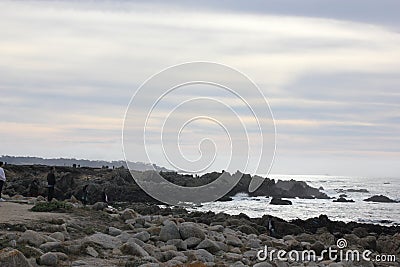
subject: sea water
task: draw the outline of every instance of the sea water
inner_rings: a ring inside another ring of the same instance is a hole
[[[199,207],[193,208],[193,210],[204,211],[222,212],[233,215],[243,213],[251,217],[261,217],[266,214],[278,217],[287,220],[298,219],[306,219],[325,214],[332,220],[348,222],[353,221],[363,223],[372,223],[384,225],[400,225],[400,203],[383,203],[365,202],[363,200],[374,195],[384,195],[395,200],[400,201],[400,178],[372,178],[354,177],[311,175],[268,175],[269,178],[284,180],[288,180],[293,179],[299,181],[304,181],[311,186],[318,188],[322,187],[324,192],[330,197],[336,199],[342,194],[347,194],[346,199],[351,199],[355,201],[354,203],[341,203],[333,202],[333,199],[290,199],[294,205],[269,205],[271,198],[265,197],[250,197],[246,194],[239,194],[233,197],[233,201],[205,203]],[[369,192],[347,192],[348,189],[365,189]]]

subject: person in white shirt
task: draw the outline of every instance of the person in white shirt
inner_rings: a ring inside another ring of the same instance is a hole
[[[0,162],[0,200],[1,202],[5,201],[2,197],[1,199],[1,195],[4,183],[5,183],[6,179],[5,173],[3,167],[2,169],[3,163],[4,162]]]

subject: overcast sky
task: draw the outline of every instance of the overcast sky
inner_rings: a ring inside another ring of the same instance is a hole
[[[124,114],[130,99],[139,86],[152,75],[169,66],[190,61],[210,61],[228,65],[245,73],[258,85],[268,100],[275,118],[277,133],[277,147],[275,163],[271,172],[278,174],[323,174],[383,177],[400,175],[400,28],[400,1],[297,1],[264,1],[178,1],[114,1],[0,2],[0,154],[116,160],[123,159],[121,136]],[[202,136],[203,132],[192,132],[196,140]],[[161,157],[153,163],[164,165]],[[191,130],[201,130],[198,125]]]

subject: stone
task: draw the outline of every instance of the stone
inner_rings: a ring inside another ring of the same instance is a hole
[[[134,210],[130,209],[126,209],[120,213],[120,215],[121,219],[125,221],[127,220],[134,219],[138,217],[138,215]]]
[[[195,237],[201,239],[201,240],[205,239],[205,234],[196,224],[188,222],[184,222],[186,223],[181,223],[179,227],[179,232],[183,240],[185,240],[191,237]]]
[[[367,249],[375,251],[377,248],[377,241],[375,236],[367,236],[360,239],[359,244],[365,249]]]
[[[62,246],[61,242],[57,241],[58,242],[47,242],[39,246],[39,248],[45,252],[56,251],[60,250],[62,247]]]
[[[1,250],[0,251],[0,266],[5,267],[33,267],[30,263],[20,251],[15,249],[10,248],[6,248]]]
[[[86,248],[86,252],[88,255],[93,257],[96,258],[100,255],[99,254],[93,247],[89,246]]]
[[[226,244],[229,245],[239,247],[243,246],[243,243],[237,236],[228,234],[227,236],[226,234]]]
[[[119,238],[111,236],[106,234],[100,233],[96,233],[86,238],[88,242],[89,241],[92,242],[101,246],[107,249],[113,249],[118,247],[121,246],[122,242]]]
[[[122,232],[123,231],[119,229],[114,227],[109,227],[108,230],[109,235],[114,236],[119,236]]]
[[[99,211],[103,210],[108,207],[108,204],[103,202],[98,202],[94,204],[90,207],[94,210]]]
[[[197,260],[203,262],[214,262],[214,256],[210,253],[207,251],[203,249],[199,249],[194,251],[193,250],[193,255],[196,261]]]
[[[240,254],[229,252],[225,254],[224,253],[224,258],[229,261],[239,261],[244,257]]]
[[[238,230],[245,234],[250,235],[250,234],[254,234],[258,235],[259,233],[254,227],[247,225],[242,225],[238,227]]]
[[[205,239],[195,248],[198,249],[204,249],[213,254],[214,254],[221,250],[221,249],[216,242],[209,239]]]
[[[46,241],[45,237],[41,234],[31,230],[28,230],[24,232],[18,240],[19,243],[26,243],[37,247],[46,242]]]
[[[142,257],[149,256],[149,255],[142,247],[137,244],[133,242],[127,242],[120,247],[120,249],[122,253],[134,256]]]
[[[317,241],[311,245],[311,250],[315,251],[317,255],[321,255],[321,252],[325,249],[325,245],[321,242],[319,241]]]
[[[56,254],[52,252],[50,252],[43,254],[40,258],[40,265],[53,266],[57,266],[58,262],[58,259],[57,254]]]
[[[65,237],[63,233],[61,232],[55,232],[51,234],[50,233],[50,237],[51,237],[57,240],[62,242],[65,241]]]
[[[172,239],[167,241],[167,245],[174,245],[178,250],[183,251],[187,250],[188,246],[187,248],[187,242],[180,239]]]
[[[187,248],[191,249],[192,248],[196,247],[202,240],[199,238],[195,237],[191,237],[187,239],[185,239],[186,245],[187,243]]]
[[[169,240],[176,239],[181,239],[180,231],[174,222],[168,222],[161,228],[160,235],[160,240],[164,241],[165,242]]]
[[[133,235],[133,237],[138,239],[144,242],[146,242],[150,239],[150,235],[147,231],[144,231],[137,233]]]
[[[358,227],[353,229],[353,234],[357,235],[358,237],[363,238],[368,236],[368,232],[367,229],[366,229],[363,227]]]

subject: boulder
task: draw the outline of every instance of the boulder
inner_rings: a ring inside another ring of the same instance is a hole
[[[45,252],[55,251],[59,251],[62,247],[62,243],[59,241],[55,241],[57,242],[47,242],[39,246],[40,249]]]
[[[120,249],[122,253],[134,256],[143,257],[149,256],[149,254],[140,246],[134,242],[129,241],[121,246]]]
[[[186,222],[179,225],[179,232],[182,239],[185,240],[189,238],[194,237],[198,238],[202,240],[205,239],[205,235],[204,233],[196,224],[188,222]]]
[[[5,249],[0,250],[0,266],[5,267],[33,267],[30,263],[25,257],[19,250],[9,248],[5,248]]]
[[[181,239],[180,231],[179,230],[175,223],[169,221],[161,228],[160,235],[160,240],[167,242],[168,240],[177,239]]]
[[[109,235],[101,233],[96,233],[86,238],[86,240],[92,242],[101,246],[107,249],[113,249],[118,247],[121,246],[122,242],[119,238]]]
[[[19,243],[27,243],[29,244],[37,247],[46,242],[46,238],[41,234],[32,230],[28,230],[24,232],[18,240]]]
[[[40,258],[40,265],[51,266],[57,266],[58,262],[58,258],[57,254],[56,254],[52,252],[47,252],[49,253],[43,254]]]
[[[127,220],[134,219],[138,217],[138,215],[134,210],[130,209],[126,209],[120,213],[120,215],[121,219],[125,221]]]
[[[150,239],[150,235],[147,231],[144,231],[137,233],[133,235],[133,237],[138,239],[144,242],[146,242]]]
[[[221,250],[221,249],[217,243],[216,242],[209,239],[205,239],[195,248],[198,249],[204,249],[213,254],[214,254]]]
[[[122,232],[123,231],[119,229],[114,227],[109,227],[108,230],[109,235],[113,236],[117,236],[121,234]]]
[[[271,199],[270,204],[275,205],[292,205],[292,202],[288,200],[284,200],[280,198],[275,198],[275,197]]]
[[[229,245],[239,247],[243,246],[243,242],[236,236],[229,234],[227,235],[226,236],[226,244]]]

